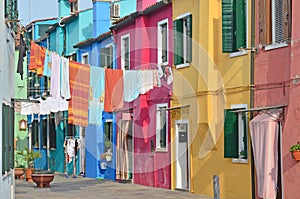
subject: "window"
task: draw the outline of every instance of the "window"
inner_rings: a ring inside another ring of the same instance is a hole
[[[113,141],[113,125],[112,120],[106,120],[104,127],[105,144],[105,151],[108,151],[106,150],[111,149]]]
[[[75,136],[76,134],[76,126],[72,124],[68,124],[67,136]]]
[[[43,148],[47,148],[47,133],[48,129],[47,120],[46,118],[42,120],[42,146]]]
[[[18,18],[17,0],[5,0],[5,6],[4,4],[5,12],[5,18],[11,20],[17,20]]]
[[[77,54],[76,53],[72,53],[69,57],[68,55],[69,60],[76,61],[77,61]]]
[[[13,108],[6,105],[2,104],[2,174],[6,172],[4,171],[9,171],[9,169],[14,167],[14,110]]]
[[[70,2],[70,5],[71,13],[74,12],[78,11],[78,1],[76,1],[72,0],[74,1]]]
[[[158,23],[158,53],[157,51],[158,57],[158,64],[168,63],[168,19],[166,19],[159,22]]]
[[[237,110],[238,107],[232,107],[235,109],[225,109],[224,114],[225,114],[224,127],[224,158],[230,158],[247,159],[247,123],[246,112],[236,113],[232,111]]]
[[[158,104],[157,106],[156,125],[156,150],[160,150],[161,149],[166,150],[167,148],[167,131],[168,117],[166,109],[169,106],[166,104]]]
[[[39,124],[38,120],[34,120],[32,123],[32,129],[31,142],[33,147],[39,147]]]
[[[87,53],[85,53],[81,55],[81,63],[85,64],[89,64],[89,54]]]
[[[50,94],[50,89],[49,84],[50,86],[49,80],[50,78],[46,76],[43,76],[43,84],[44,82],[43,86],[44,92],[42,96],[43,97],[49,96]]]
[[[178,68],[190,65],[189,64],[192,60],[192,15],[190,14],[186,14],[177,18],[177,20],[173,21],[174,47],[173,51],[174,53],[174,64],[175,64],[177,68]]]
[[[223,53],[237,52],[242,47],[246,47],[246,29],[247,25],[246,16],[246,1],[244,0],[222,0],[222,47]]]
[[[290,37],[290,24],[291,13],[290,4],[291,4],[290,0],[260,0],[259,3],[259,40],[261,44],[265,45],[282,43],[288,41]]]
[[[129,70],[130,68],[130,39],[129,34],[122,36],[121,39],[121,69]]]
[[[112,45],[109,45],[109,46],[105,48],[101,48],[100,53],[100,66],[103,67],[109,68],[113,68],[113,49]]]
[[[50,149],[56,149],[56,134],[55,123],[55,119],[51,117],[49,123],[49,135]]]

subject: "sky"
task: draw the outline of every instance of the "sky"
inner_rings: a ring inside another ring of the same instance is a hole
[[[25,26],[26,25],[31,21],[38,19],[43,19],[47,18],[56,17],[58,16],[58,7],[57,9],[58,4],[58,0],[18,0],[19,17],[21,25]],[[79,0],[79,10],[81,10],[92,7],[92,0]]]

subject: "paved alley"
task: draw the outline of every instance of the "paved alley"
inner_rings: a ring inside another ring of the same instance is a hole
[[[36,188],[35,183],[29,183],[22,180],[16,180],[16,199],[39,199],[43,198],[60,199],[84,199],[82,198],[91,199],[97,199],[101,198],[108,199],[115,199],[119,198],[126,199],[146,198],[153,199],[157,198],[158,199],[184,199],[188,198],[195,199],[209,199],[209,198],[196,195],[181,191],[174,191],[131,184],[127,184],[114,182],[106,180],[99,180],[87,178],[80,177],[76,178],[66,178],[65,175],[60,174],[56,174],[54,180],[51,184],[51,188]]]

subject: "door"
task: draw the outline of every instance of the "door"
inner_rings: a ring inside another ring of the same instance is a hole
[[[116,179],[121,180],[131,180],[132,178],[133,164],[132,165],[133,156],[132,158],[133,152],[133,146],[132,125],[132,120],[120,120],[119,125],[119,127],[117,137],[117,148],[116,157],[117,155],[116,162]]]
[[[189,177],[190,173],[189,168],[190,163],[189,162],[189,139],[188,124],[188,120],[177,120],[175,126],[176,124],[176,139],[175,137],[176,142],[175,146],[176,154],[176,161],[175,159],[176,165],[176,178],[176,189],[189,190],[190,186],[189,184],[190,179]]]

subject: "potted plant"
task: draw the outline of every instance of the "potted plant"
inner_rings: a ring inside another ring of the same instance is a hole
[[[15,179],[21,179],[21,175],[22,177],[24,173],[24,169],[25,167],[22,163],[22,157],[18,156],[19,152],[20,153],[19,151],[15,151],[15,162],[14,164],[15,168],[14,166]]]
[[[27,148],[25,148],[25,150],[19,152],[19,154],[23,156],[23,158],[27,163],[27,168],[25,168],[26,181],[27,180],[29,182],[33,182],[31,176],[34,170],[34,160],[37,158],[41,158],[41,155],[39,151],[34,151]]]
[[[105,148],[107,151],[105,154],[105,158],[107,162],[112,161],[112,157],[111,146],[111,141],[107,140],[105,142]]]
[[[292,157],[297,161],[299,161],[300,159],[300,144],[298,141],[298,143],[290,147],[289,151],[292,153]]]

